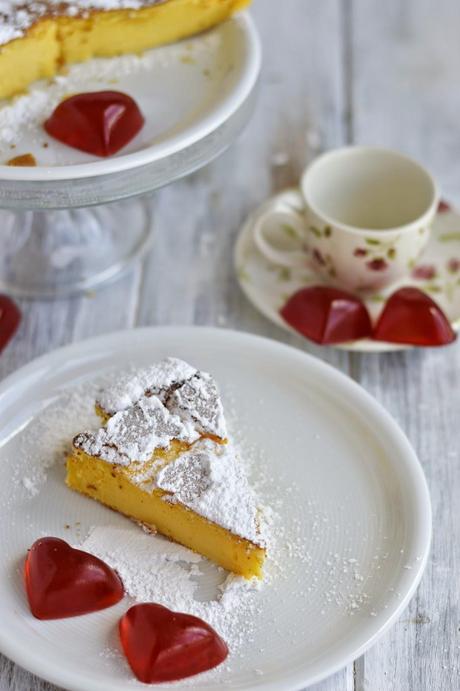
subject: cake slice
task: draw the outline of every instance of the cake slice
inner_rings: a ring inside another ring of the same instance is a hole
[[[239,10],[248,5],[249,0],[35,0],[3,0],[0,4],[0,99],[12,96],[27,88],[33,81],[52,76],[65,64],[79,62],[95,57],[109,57],[129,53],[140,53],[150,48],[182,39],[203,31],[223,21]]]
[[[232,444],[224,442],[223,411],[215,383],[210,376],[195,370],[181,361],[169,359],[124,379],[99,394],[97,408],[108,422],[96,432],[84,432],[74,438],[72,451],[67,460],[67,482],[68,486],[153,529],[208,558],[224,568],[247,578],[261,577],[266,552],[260,525],[260,508]],[[192,401],[204,402],[208,405],[193,409]],[[210,430],[221,432],[222,436],[210,434]],[[213,427],[210,421],[219,422]]]

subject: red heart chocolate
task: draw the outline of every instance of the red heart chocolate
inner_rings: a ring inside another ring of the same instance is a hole
[[[0,295],[0,352],[3,350],[15,333],[21,321],[21,312],[14,302],[8,296]]]
[[[149,683],[179,680],[205,671],[215,667],[225,660],[228,654],[228,649],[225,643],[211,627],[199,618],[186,614],[174,612],[158,604],[149,603],[136,605],[130,608],[120,620],[119,625],[120,638],[124,652],[134,674],[142,682]]]
[[[102,157],[114,154],[127,144],[137,134],[144,124],[144,119],[135,101],[129,96],[120,92],[112,91],[103,91],[78,94],[67,99],[58,105],[48,120],[44,123],[44,127],[48,134],[71,147]]]
[[[379,318],[374,331],[374,339],[382,341],[419,346],[440,346],[450,343],[456,339],[456,335],[445,315],[437,304],[427,295],[417,288],[411,287],[406,287],[398,290],[390,296]]]
[[[116,572],[101,560],[91,554],[73,548],[61,539],[50,537],[38,539],[29,550],[25,564],[25,585],[31,611],[37,619],[53,619],[71,617],[97,611],[112,606],[122,599],[124,594],[122,582]]]
[[[338,289],[326,286],[311,286],[300,290],[293,295],[283,307],[280,312],[288,324],[312,341],[321,344],[334,344],[368,337],[373,333],[370,318],[364,303],[353,295]]]

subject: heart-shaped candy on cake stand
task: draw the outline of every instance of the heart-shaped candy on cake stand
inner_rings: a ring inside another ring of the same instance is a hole
[[[102,91],[77,94],[61,102],[53,112],[44,125],[46,132],[54,138],[74,148],[103,157],[113,155],[128,143],[137,134],[144,124],[144,119],[135,101],[126,94],[114,91]]]

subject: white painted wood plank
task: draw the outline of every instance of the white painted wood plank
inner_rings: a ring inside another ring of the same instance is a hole
[[[418,454],[426,473],[432,498],[434,534],[430,561],[420,587],[410,606],[400,620],[372,650],[357,665],[357,691],[411,691],[418,689],[440,691],[460,688],[460,639],[458,615],[459,602],[458,573],[460,562],[460,526],[458,506],[460,487],[458,438],[457,433],[460,404],[460,343],[443,351],[389,355],[379,358],[363,358],[359,366],[361,383],[388,409],[408,435]]]
[[[108,285],[96,293],[91,293],[83,297],[52,301],[18,301],[23,317],[19,330],[0,356],[0,380],[13,371],[36,357],[68,343],[104,333],[133,326],[136,317],[141,267],[139,264],[135,269],[128,271],[118,280]]]
[[[460,90],[457,85],[460,66],[460,3],[455,0],[406,0],[402,2],[380,2],[376,0],[352,0],[353,13],[351,22],[353,34],[352,51],[353,60],[352,131],[356,143],[380,145],[397,148],[417,158],[429,167],[440,181],[444,194],[460,203],[460,139],[459,134]]]
[[[354,370],[357,378],[396,418],[416,448],[428,478],[433,503],[434,531],[432,554],[425,577],[408,610],[380,643],[356,664],[356,691],[443,691],[460,688],[460,639],[458,615],[459,599],[458,576],[460,565],[460,515],[457,508],[460,489],[459,458],[457,435],[460,394],[459,382],[460,348],[458,344],[447,349],[372,357],[354,357]],[[460,140],[458,136],[458,114],[460,106],[460,93],[456,87],[460,62],[458,31],[460,24],[460,4],[447,0],[441,0],[434,5],[427,0],[398,3],[380,3],[375,0],[354,0],[352,24],[353,87],[352,96],[352,131],[356,142],[394,147],[410,153],[435,172],[447,197],[460,200]]]
[[[308,691],[354,691],[354,669],[352,664],[322,682],[309,687]],[[41,689],[36,691],[42,691]]]
[[[56,687],[27,672],[13,663],[5,657],[0,656],[0,691],[58,691]]]

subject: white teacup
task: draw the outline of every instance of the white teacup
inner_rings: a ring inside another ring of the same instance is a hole
[[[281,209],[276,201],[268,205],[265,212],[254,224],[254,240],[260,252],[268,259],[276,264],[287,267],[311,267],[330,282],[350,290],[376,290],[390,285],[407,274],[428,242],[430,230],[439,202],[439,193],[434,179],[421,165],[402,154],[386,149],[356,146],[339,149],[321,155],[307,168],[302,177],[300,187],[305,209],[297,211]],[[285,228],[284,236],[290,248],[274,240],[280,237],[280,227]]]

